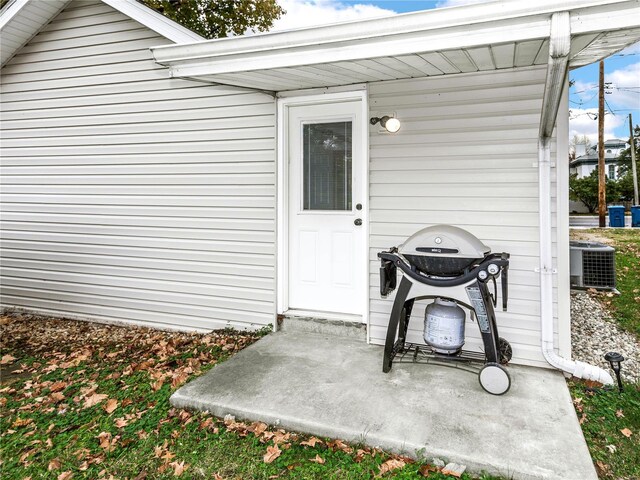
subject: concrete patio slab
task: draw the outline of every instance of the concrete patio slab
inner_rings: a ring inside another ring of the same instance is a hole
[[[261,421],[295,431],[359,442],[412,456],[437,457],[466,465],[469,471],[478,473],[482,471],[516,479],[596,480],[597,476],[578,422],[564,378],[559,372],[528,367],[511,366],[512,387],[507,394],[497,397],[482,391],[475,374],[458,369],[422,364],[396,364],[388,375],[381,372],[382,348],[353,339],[307,332],[278,332],[268,336],[178,390],[171,398],[173,406],[206,410],[220,417],[230,413],[240,419]]]

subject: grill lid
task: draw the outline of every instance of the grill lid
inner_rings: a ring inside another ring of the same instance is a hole
[[[398,247],[398,252],[404,255],[430,256],[439,257],[475,259],[482,259],[491,252],[491,249],[470,233],[460,228],[449,225],[435,225],[420,230],[407,239],[403,244]]]

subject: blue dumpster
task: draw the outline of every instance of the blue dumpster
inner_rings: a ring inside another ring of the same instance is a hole
[[[624,206],[608,206],[609,216],[609,227],[625,227],[625,215],[624,217],[625,210]]]
[[[631,207],[631,223],[632,227],[640,227],[640,205],[636,205]]]

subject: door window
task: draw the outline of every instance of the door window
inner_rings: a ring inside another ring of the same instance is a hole
[[[303,210],[317,210],[348,211],[352,210],[352,121],[339,122],[303,124]]]

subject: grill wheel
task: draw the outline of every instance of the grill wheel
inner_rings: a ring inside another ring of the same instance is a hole
[[[508,364],[512,357],[512,347],[506,339],[499,337],[498,348],[499,346],[500,359],[500,363],[504,365]]]

